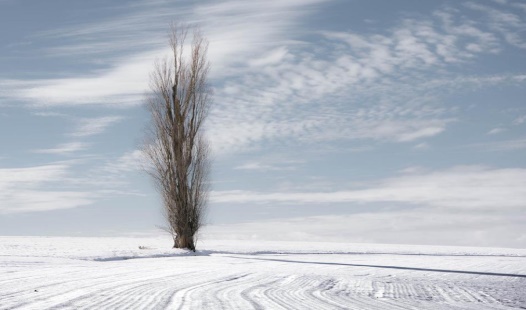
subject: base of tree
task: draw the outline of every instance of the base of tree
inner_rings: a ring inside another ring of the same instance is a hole
[[[194,252],[195,252],[195,246],[194,241],[192,236],[177,236],[174,241],[174,245],[173,248],[188,249]]]

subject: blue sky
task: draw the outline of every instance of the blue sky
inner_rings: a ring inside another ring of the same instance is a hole
[[[207,227],[202,238],[236,238],[520,247],[526,247],[526,79],[526,2],[517,0],[457,1],[346,1],[342,0],[172,1],[163,0],[95,1],[30,1],[0,0],[0,235],[138,235],[159,233],[154,226],[163,224],[159,199],[148,177],[140,171],[140,147],[148,116],[143,104],[154,60],[167,55],[167,34],[171,20],[200,26],[210,42],[211,82],[214,89],[214,105],[206,126],[213,150],[212,189]]]

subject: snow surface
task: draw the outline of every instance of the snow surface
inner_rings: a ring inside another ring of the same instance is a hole
[[[300,309],[526,309],[526,250],[514,249],[447,247],[394,245],[243,241],[207,241],[198,243],[199,252],[194,253],[170,248],[170,239],[161,238],[0,237],[0,309]]]

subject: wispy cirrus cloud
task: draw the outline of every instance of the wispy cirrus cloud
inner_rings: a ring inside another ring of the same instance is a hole
[[[34,112],[33,115],[43,117],[58,117],[69,118],[71,117],[67,114],[58,112],[48,112],[44,111],[40,112]]]
[[[307,142],[368,139],[392,142],[408,142],[435,136],[446,130],[448,124],[456,120],[455,110],[440,103],[447,95],[500,84],[507,85],[524,85],[523,75],[489,75],[469,76],[447,73],[450,67],[472,63],[484,55],[493,55],[500,52],[504,43],[497,33],[486,28],[480,20],[472,20],[453,9],[443,9],[435,12],[431,19],[407,18],[387,32],[369,33],[322,31],[318,33],[323,44],[313,46],[306,44],[277,43],[272,49],[235,68],[240,78],[233,77],[217,89],[217,95],[223,99],[212,118],[210,127],[216,129],[212,133],[215,149],[219,152],[229,152],[241,149],[251,150],[264,141],[286,139]]]
[[[526,114],[524,115],[522,115],[516,118],[513,122],[514,125],[520,125],[526,122]]]
[[[75,124],[74,130],[66,135],[81,138],[101,134],[113,125],[123,121],[126,117],[115,115],[84,118],[80,118],[69,114],[51,111],[38,111],[31,114],[42,117],[56,117],[65,119]],[[62,144],[56,148],[58,150],[63,148],[65,152],[69,152],[66,150],[75,151],[85,149],[86,144],[79,142],[71,142],[73,143]],[[53,153],[53,149],[49,149],[49,151],[43,150],[35,151],[41,153]]]
[[[40,108],[58,106],[79,106],[88,105],[118,107],[135,106],[142,103],[142,97],[147,89],[149,72],[157,53],[147,53],[140,55],[136,55],[108,69],[101,70],[96,73],[88,73],[82,76],[66,78],[11,82],[13,89],[7,97],[13,100],[21,101],[34,108]]]
[[[519,48],[526,49],[526,41],[521,33],[526,29],[526,19],[523,14],[519,13],[517,9],[507,9],[503,10],[492,7],[479,2],[468,2],[464,5],[471,9],[486,15],[488,27],[502,36],[506,42]],[[510,7],[514,7],[524,9],[523,4],[519,3],[515,3]]]
[[[91,192],[65,189],[61,182],[68,178],[70,165],[62,163],[53,164],[23,168],[14,168],[0,169],[0,214],[28,212],[37,212],[72,208],[89,205],[93,202],[96,195]]]
[[[110,126],[114,124],[123,120],[123,117],[119,116],[103,116],[105,117],[92,118],[88,118],[82,119],[77,123],[79,123],[77,127],[70,135],[76,137],[83,137],[90,136],[102,133]]]
[[[60,28],[41,31],[33,35],[34,39],[47,41],[58,42],[42,49],[47,57],[73,57],[83,56],[87,61],[97,63],[90,57],[97,57],[99,62],[104,61],[122,59],[122,55],[130,55],[164,48],[168,24],[174,20],[180,20],[192,15],[192,7],[184,3],[175,3],[168,1],[134,1],[122,6],[111,4],[113,10],[116,14],[106,19],[67,26]]]
[[[526,139],[512,139],[514,140],[509,140],[495,141],[479,143],[468,145],[467,147],[478,149],[481,151],[491,152],[504,151],[514,151],[526,149]]]
[[[34,153],[47,154],[68,154],[86,149],[87,148],[87,144],[86,143],[78,142],[72,142],[70,143],[60,144],[54,148],[44,149],[38,149],[33,151]]]
[[[270,171],[296,170],[298,165],[306,163],[304,161],[298,160],[276,159],[265,159],[267,160],[250,161],[234,167],[235,170]]]
[[[116,158],[101,158],[65,161],[51,163],[44,165],[19,168],[0,168],[0,214],[41,212],[81,207],[95,204],[108,197],[123,196],[145,196],[139,191],[130,189],[128,179],[130,172],[136,172],[141,169],[142,157],[142,151],[136,150],[127,152]],[[37,153],[54,154],[68,154],[75,151],[77,147],[81,148],[83,144],[78,145],[72,143],[52,149],[36,150]],[[88,165],[93,160],[98,163],[94,165]],[[77,173],[78,169],[82,169],[82,173]]]
[[[431,148],[431,146],[427,143],[424,142],[420,143],[414,146],[413,149],[422,151],[423,150],[427,150]]]
[[[282,169],[272,165],[264,164],[263,164],[259,162],[250,162],[243,164],[236,167],[233,169],[242,170],[254,170],[267,171],[278,170],[282,170]]]
[[[173,14],[181,14],[188,22],[200,24],[210,41],[210,58],[213,63],[212,77],[218,101],[209,122],[213,147],[217,153],[257,149],[263,142],[284,139],[305,143],[328,141],[369,139],[385,142],[411,142],[440,135],[456,117],[454,110],[439,103],[448,93],[464,91],[485,85],[516,83],[524,86],[524,79],[507,75],[465,76],[448,73],[448,69],[459,64],[469,64],[483,56],[498,54],[510,41],[502,36],[498,26],[486,27],[482,20],[467,16],[455,8],[440,9],[429,17],[402,18],[386,31],[359,33],[348,31],[320,31],[308,34],[315,37],[311,43],[304,40],[305,30],[301,30],[309,15],[329,0],[294,1],[226,1],[182,4],[176,6],[160,1],[147,6],[137,3],[132,11],[102,23],[83,25],[41,33],[41,37],[71,40],[48,51],[51,55],[61,48],[72,55],[102,54],[106,66],[73,77],[23,81],[0,81],[14,90],[0,94],[38,106],[77,106],[81,105],[132,106],[139,104],[147,87],[147,78],[155,58],[166,54],[166,49],[156,42],[164,42],[166,25]],[[507,29],[514,34],[522,29],[521,16],[514,16],[505,22]],[[113,41],[129,48],[126,52],[111,53]],[[138,43],[128,45],[118,41],[131,38]],[[467,9],[481,11],[478,5],[466,4]],[[507,14],[508,7],[500,9],[502,14]],[[495,17],[496,21],[504,22],[501,17]]]
[[[145,156],[141,150],[135,150],[127,152],[113,161],[108,163],[101,168],[102,171],[116,174],[121,173],[133,171],[137,171],[142,170],[145,162]]]
[[[29,102],[34,106],[76,106],[80,105],[131,106],[141,103],[143,94],[148,90],[148,77],[155,59],[167,54],[166,40],[168,24],[177,16],[190,23],[200,24],[210,41],[210,57],[214,62],[213,76],[222,76],[238,63],[246,61],[263,48],[272,46],[277,41],[287,41],[287,33],[295,31],[298,19],[306,14],[312,6],[330,0],[312,0],[301,2],[291,0],[285,1],[253,1],[249,4],[241,1],[231,0],[188,5],[188,3],[154,2],[143,5],[136,3],[131,12],[114,17],[107,21],[42,32],[36,36],[49,41],[55,39],[61,42],[46,50],[47,56],[74,57],[88,54],[105,54],[103,60],[106,65],[104,69],[89,70],[81,75],[64,78],[53,78],[38,80],[0,81],[0,96],[2,92],[2,84],[10,84],[11,88],[5,95],[11,98]],[[94,61],[101,62],[100,55]]]
[[[487,132],[488,135],[495,135],[506,131],[506,129],[505,128],[497,127],[495,128],[494,128]]]

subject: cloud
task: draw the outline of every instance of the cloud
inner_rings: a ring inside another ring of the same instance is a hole
[[[32,184],[40,182],[43,180],[47,180],[54,181],[59,180],[65,176],[68,166],[64,164],[52,164],[54,165],[49,165],[26,168],[16,168],[0,169],[0,185],[4,188],[13,183],[22,182],[28,184]]]
[[[522,115],[516,118],[513,122],[514,125],[518,125],[522,124],[526,122],[526,114],[524,115]]]
[[[36,106],[69,106],[90,105],[113,106],[133,106],[142,103],[144,93],[148,90],[148,79],[155,59],[168,54],[166,42],[167,26],[174,19],[200,24],[210,41],[210,57],[214,63],[213,76],[220,77],[241,62],[245,63],[262,49],[271,48],[276,42],[285,41],[288,34],[296,31],[297,20],[308,13],[312,6],[327,1],[323,0],[296,1],[294,0],[282,1],[275,0],[246,2],[235,0],[195,4],[163,2],[134,3],[127,13],[117,15],[108,20],[39,33],[35,36],[48,44],[58,42],[45,50],[47,56],[64,57],[74,57],[88,63],[97,62],[97,70],[90,70],[64,78],[52,78],[37,80],[0,80],[0,96],[23,101]]]
[[[236,167],[233,169],[242,170],[260,170],[264,171],[275,170],[280,170],[279,168],[271,165],[268,165],[257,162],[249,162],[244,164],[243,164]]]
[[[87,145],[87,144],[79,142],[73,142],[69,143],[61,144],[54,148],[46,149],[40,149],[32,151],[35,153],[48,154],[67,154],[75,152],[86,149]]]
[[[121,121],[124,117],[116,116],[106,116],[104,117],[80,119],[79,124],[73,133],[70,134],[71,136],[80,137],[90,136],[102,133],[111,125]]]
[[[33,112],[35,113],[31,113],[36,116],[47,117],[62,117],[69,118],[70,116],[64,113],[56,112]]]
[[[430,149],[430,145],[428,143],[422,142],[424,143],[420,143],[414,146],[413,149],[418,150],[426,150]]]
[[[514,76],[462,76],[447,74],[449,67],[472,63],[482,56],[501,52],[504,41],[496,27],[489,29],[479,20],[452,8],[441,9],[424,18],[403,18],[385,31],[358,33],[351,31],[305,31],[306,18],[329,0],[250,1],[229,0],[212,2],[172,4],[166,1],[137,3],[126,13],[118,15],[109,20],[45,32],[38,35],[42,40],[58,40],[47,53],[74,57],[95,53],[102,62],[97,69],[66,77],[37,80],[0,80],[0,96],[35,106],[134,106],[142,102],[154,58],[167,54],[164,46],[167,21],[177,15],[192,23],[200,24],[210,41],[209,55],[213,65],[211,76],[217,100],[208,123],[213,150],[218,154],[258,149],[262,143],[288,140],[306,144],[347,140],[373,140],[385,142],[410,142],[439,135],[456,119],[453,111],[440,102],[449,93],[466,91],[484,85],[495,85],[499,83],[525,83]],[[522,26],[511,18],[506,24],[510,32],[518,32]],[[313,41],[303,41],[307,34]],[[467,5],[472,11],[480,8]],[[118,50],[123,45],[127,51]]]
[[[479,143],[468,145],[468,147],[478,149],[482,151],[493,151],[491,152],[500,151],[514,151],[526,149],[526,139],[517,139],[513,140],[507,140],[491,142]]]
[[[516,8],[518,8],[526,12],[526,4],[522,3],[512,3],[511,5]]]
[[[288,51],[286,47],[281,46],[271,51],[267,54],[262,56],[262,57],[252,60],[248,62],[248,65],[252,67],[264,67],[277,64],[283,60],[288,55]]]
[[[506,129],[504,128],[496,127],[498,128],[494,128],[487,132],[489,133],[486,134],[491,135],[495,135],[506,131]]]
[[[518,14],[518,11],[513,6],[521,8],[520,4],[515,4],[504,9],[498,9],[476,2],[468,2],[464,4],[468,8],[486,15],[488,27],[502,36],[506,42],[519,48],[526,49],[526,42],[521,34],[526,26],[524,14]]]
[[[86,168],[85,164],[90,160],[74,160],[24,168],[10,168],[0,169],[0,214],[32,212],[40,212],[81,207],[95,204],[108,197],[114,197],[118,195],[130,195],[135,196],[144,194],[130,189],[128,179],[130,175],[125,173],[137,171],[141,157],[140,150],[127,153],[113,161],[109,161],[99,166]],[[74,169],[82,169],[81,173],[75,172]],[[44,149],[49,153],[60,153]],[[97,162],[102,161],[98,157]]]
[[[34,112],[31,114],[42,117],[58,117],[67,119],[75,123],[76,127],[72,132],[67,134],[68,136],[79,137],[85,137],[100,134],[107,130],[110,126],[122,121],[125,118],[121,116],[105,116],[90,118],[80,118],[74,117],[68,114],[55,112]],[[72,142],[74,143],[61,144],[57,148],[41,150],[35,150],[36,153],[66,153],[81,150],[86,148],[86,144],[79,142]]]
[[[426,173],[405,175],[380,181],[365,188],[334,192],[281,192],[267,193],[243,191],[226,191],[212,192],[211,200],[216,203],[292,203],[296,204],[313,203],[317,204],[338,203],[373,203],[380,202],[405,203],[420,206],[426,206],[458,210],[493,210],[522,209],[526,208],[526,189],[523,185],[526,181],[526,169],[515,168],[505,169],[493,169],[475,166],[467,166],[465,167],[457,167],[446,170]]]
[[[136,106],[142,102],[142,97],[147,89],[149,72],[157,53],[146,53],[146,55],[137,55],[126,59],[121,63],[114,64],[111,68],[79,77],[55,79],[47,79],[36,81],[19,81],[11,94],[6,96],[27,103],[33,107],[68,106],[95,105],[119,107],[120,106]]]
[[[449,78],[441,77],[430,79],[416,80],[412,83],[402,83],[391,81],[374,84],[349,83],[342,96],[336,95],[337,91],[330,86],[323,90],[325,81],[318,84],[309,81],[325,79],[313,73],[305,74],[297,74],[305,80],[303,88],[292,91],[291,85],[282,80],[275,87],[254,83],[249,79],[233,83],[226,83],[223,88],[217,90],[216,96],[225,100],[218,102],[212,113],[208,127],[212,144],[216,153],[226,153],[255,150],[262,142],[270,141],[293,140],[303,143],[321,143],[345,140],[374,140],[384,142],[410,142],[435,136],[445,131],[450,123],[456,122],[455,108],[441,105],[442,98],[452,93],[474,91],[481,88],[499,85],[522,83],[522,75],[458,76]],[[329,82],[332,86],[342,84],[347,77],[341,77]],[[284,71],[293,72],[302,66],[288,66]],[[261,76],[253,79],[271,81],[273,76]],[[328,62],[321,65],[329,70],[334,66]],[[284,73],[277,73],[277,79]],[[328,71],[319,71],[321,75]],[[307,58],[306,63],[313,61]]]
[[[452,8],[437,11],[429,18],[405,18],[389,30],[382,32],[357,33],[350,31],[322,31],[317,33],[322,44],[314,46],[307,42],[301,44],[279,43],[264,53],[255,54],[247,64],[242,62],[224,74],[230,79],[216,89],[216,96],[222,99],[211,116],[211,141],[216,153],[225,153],[256,149],[263,142],[285,139],[308,143],[368,139],[386,142],[409,142],[438,135],[446,130],[448,124],[456,120],[455,112],[441,103],[445,97],[453,93],[470,91],[499,84],[517,85],[524,82],[521,75],[458,76],[446,73],[451,66],[473,63],[483,55],[500,53],[504,44],[497,34],[487,29],[477,20],[472,20]]]
[[[68,170],[70,166],[66,164],[52,164],[48,165],[23,168],[14,168],[0,169],[0,214],[27,212],[33,212],[46,211],[79,207],[91,204],[96,195],[92,193],[81,191],[65,190],[63,183],[68,176]],[[62,184],[59,191],[57,189],[57,184]]]
[[[0,213],[6,214],[11,213],[34,212],[50,211],[54,210],[75,208],[89,205],[93,203],[94,193],[67,191],[52,191],[30,190],[11,190],[0,193],[0,201],[4,207],[0,207]]]
[[[115,174],[124,172],[137,171],[142,169],[145,161],[145,156],[141,150],[135,150],[126,153],[117,159],[113,162],[110,162],[101,169],[106,172],[114,173]]]
[[[470,213],[443,211],[445,210],[416,208],[408,210],[383,210],[376,212],[364,212],[349,214],[285,218],[254,222],[250,222],[220,225],[212,225],[204,227],[201,235],[203,239],[234,240],[303,241],[320,242],[369,243],[396,244],[478,246],[525,248],[526,244],[526,233],[522,224],[526,219],[522,213]]]
[[[80,57],[90,60],[94,57],[100,58],[105,56],[115,60],[120,55],[134,53],[138,51],[142,51],[160,48],[165,42],[168,24],[173,20],[179,20],[192,14],[192,7],[182,3],[175,3],[168,1],[134,1],[119,7],[112,4],[113,13],[109,19],[100,19],[95,22],[69,25],[65,27],[42,31],[35,34],[33,38],[48,41],[56,41],[57,43],[45,48],[44,51],[47,56],[56,57]]]
[[[82,162],[83,165],[92,161],[91,166],[87,169],[84,167],[76,169],[83,169],[81,174],[76,174],[75,177],[69,177],[63,181],[78,189],[87,189],[96,194],[93,198],[96,203],[108,197],[115,197],[115,195],[119,195],[144,196],[144,190],[136,187],[134,183],[137,179],[138,173],[142,172],[145,162],[142,151],[138,150],[133,150],[116,157],[105,157],[99,156],[93,159],[89,158]]]
[[[277,171],[290,170],[294,170],[298,164],[303,164],[305,161],[296,160],[274,159],[267,159],[260,161],[250,161],[235,167],[234,169],[239,170],[243,170],[266,171]]]

